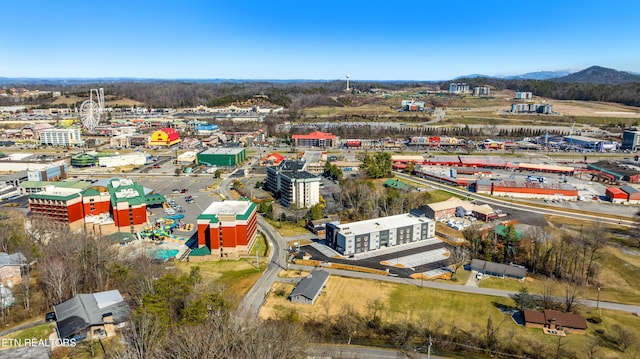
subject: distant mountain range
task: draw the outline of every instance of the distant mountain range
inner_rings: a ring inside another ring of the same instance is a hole
[[[640,82],[640,74],[631,72],[620,71],[599,66],[593,66],[586,69],[573,73],[567,70],[557,71],[543,71],[526,73],[521,75],[509,76],[491,76],[475,74],[457,77],[453,81],[465,78],[475,78],[479,77],[509,80],[546,80],[569,83],[611,84],[620,84],[636,82]]]
[[[471,74],[457,77],[449,81],[477,78],[488,78],[500,80],[546,80],[569,83],[612,84],[620,84],[636,82],[640,82],[640,73],[628,72],[597,66],[593,66],[581,71],[573,72],[567,70],[553,71],[540,71],[510,76],[492,76],[481,74]],[[288,79],[290,80],[272,79],[257,80],[253,79],[164,79],[123,77],[119,78],[108,77],[98,78],[16,78],[0,77],[0,85],[11,85],[15,84],[32,85],[36,84],[49,85],[79,85],[105,83],[129,82],[148,83],[171,82],[206,83],[241,83],[245,82],[284,83],[330,82],[334,80]],[[383,82],[397,83],[406,81],[376,81]],[[445,81],[432,81],[436,83]]]
[[[635,82],[640,82],[640,75],[618,70],[597,66],[593,66],[581,71],[570,74],[566,76],[556,78],[552,80],[554,81],[572,83],[610,84],[619,84]]]
[[[458,77],[453,80],[456,80],[466,78],[477,78],[479,77],[484,78],[507,79],[522,79],[541,80],[545,80],[558,78],[566,76],[572,73],[566,69],[561,71],[545,71],[531,72],[519,75],[505,76],[492,76],[480,74],[472,74]]]

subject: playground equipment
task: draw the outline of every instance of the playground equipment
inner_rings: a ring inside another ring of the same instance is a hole
[[[167,237],[171,237],[171,231],[172,227],[169,225],[161,225],[153,227],[145,227],[140,233],[141,237],[157,239]]]

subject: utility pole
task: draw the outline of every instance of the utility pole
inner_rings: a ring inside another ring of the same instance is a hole
[[[429,335],[428,353],[428,354],[427,358],[430,359],[432,358],[430,356],[432,343],[431,335]]]

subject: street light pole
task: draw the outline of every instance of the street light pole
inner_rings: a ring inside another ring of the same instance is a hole
[[[600,287],[597,287],[597,305],[596,309],[600,310],[599,309],[600,293],[600,289],[601,291]]]

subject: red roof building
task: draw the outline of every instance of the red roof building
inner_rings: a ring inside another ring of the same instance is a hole
[[[264,158],[262,160],[262,164],[263,166],[267,166],[278,165],[281,161],[285,159],[285,157],[276,152],[269,154]]]
[[[171,128],[163,128],[153,133],[149,141],[149,146],[170,146],[180,142],[181,140],[178,134],[175,129]]]
[[[337,136],[332,134],[319,131],[315,131],[307,135],[301,134],[292,135],[292,139],[295,147],[336,147],[337,143]]]
[[[628,194],[621,190],[621,189],[614,187],[608,187],[605,192],[605,196],[613,203],[621,203],[626,202],[628,198]]]
[[[499,181],[492,181],[491,186],[491,194],[495,196],[501,196],[521,198],[533,198],[554,199],[577,200],[578,196],[578,190],[574,187],[566,183],[554,183],[530,182],[519,182],[512,180],[503,180]]]

